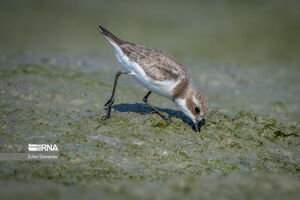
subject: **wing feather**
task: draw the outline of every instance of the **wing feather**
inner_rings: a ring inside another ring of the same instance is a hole
[[[123,53],[127,55],[131,60],[136,62],[144,69],[145,73],[149,76],[154,80],[162,81],[165,80],[174,80],[188,76],[187,70],[185,68],[179,61],[168,54],[158,49],[145,47],[139,45],[126,43],[119,46],[122,49]]]

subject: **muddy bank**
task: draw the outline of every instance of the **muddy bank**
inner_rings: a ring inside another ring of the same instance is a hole
[[[197,133],[192,129],[190,121],[169,102],[160,104],[161,98],[152,97],[151,101],[163,112],[173,117],[174,123],[164,122],[145,105],[140,102],[141,93],[146,91],[128,80],[128,85],[119,84],[121,89],[117,91],[118,99],[114,105],[111,119],[105,121],[101,119],[104,104],[111,91],[111,71],[83,70],[79,67],[71,68],[58,65],[49,65],[37,62],[36,64],[22,64],[11,67],[1,66],[1,110],[1,152],[11,152],[10,144],[24,144],[23,152],[27,143],[44,143],[57,144],[59,148],[59,159],[55,161],[34,161],[0,162],[0,178],[3,185],[1,195],[15,197],[24,193],[30,197],[34,194],[39,195],[54,195],[65,198],[73,195],[72,189],[82,188],[83,192],[75,195],[90,197],[96,196],[113,197],[117,196],[125,198],[140,197],[151,198],[153,193],[157,193],[157,198],[179,198],[183,196],[226,196],[230,198],[236,194],[241,197],[248,195],[253,197],[262,196],[269,198],[286,196],[292,198],[299,196],[300,148],[299,129],[296,124],[279,121],[271,117],[241,110],[236,112],[219,109],[213,106],[201,133]],[[33,186],[39,188],[39,192],[28,193],[20,188]],[[17,193],[10,193],[12,187],[17,187]],[[229,192],[221,188],[228,188]]]

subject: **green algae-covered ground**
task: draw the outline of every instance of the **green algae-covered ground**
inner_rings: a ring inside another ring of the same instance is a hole
[[[0,44],[0,153],[26,153],[28,144],[58,144],[57,160],[0,161],[0,199],[188,199],[300,199],[300,100],[299,35],[299,5],[283,2],[251,1],[212,3],[193,1],[186,3],[179,1],[140,2],[128,1],[86,2],[56,1],[49,3],[38,1],[17,2],[11,1],[0,6]],[[142,98],[148,92],[130,76],[124,75],[120,77],[111,117],[109,120],[102,120],[104,105],[110,96],[114,74],[120,68],[107,41],[98,35],[96,27],[99,23],[124,39],[165,50],[180,59],[188,69],[196,85],[207,97],[210,109],[205,125],[200,134],[194,131],[190,120],[169,100],[154,94],[149,97],[149,101],[165,114],[171,116],[174,123],[165,122],[143,103]]]
[[[12,69],[1,68],[1,152],[9,152],[9,144],[47,143],[59,145],[59,159],[55,161],[2,161],[0,166],[1,194],[5,198],[13,195],[31,198],[36,196],[63,197],[81,196],[86,198],[95,196],[133,198],[145,197],[150,199],[153,197],[170,199],[184,197],[195,197],[222,196],[239,198],[260,196],[279,199],[283,197],[294,198],[299,197],[300,156],[300,131],[295,124],[284,124],[269,117],[242,111],[234,113],[213,108],[201,133],[196,133],[192,128],[188,119],[179,111],[160,107],[161,111],[173,117],[174,123],[164,122],[145,105],[141,103],[116,103],[111,119],[105,121],[100,118],[104,114],[102,106],[112,86],[100,80],[106,73],[89,73],[75,69],[36,64],[34,65],[20,65]],[[118,94],[122,100],[132,92],[120,90]],[[72,191],[80,188],[80,192]],[[32,187],[40,189],[31,190]],[[14,190],[8,189],[15,186]]]

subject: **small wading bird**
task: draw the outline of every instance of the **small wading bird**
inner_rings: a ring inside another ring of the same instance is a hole
[[[142,85],[150,91],[144,96],[143,101],[155,111],[162,119],[172,121],[171,118],[162,114],[154,107],[148,103],[148,98],[152,92],[170,99],[175,102],[185,115],[191,119],[194,123],[196,131],[200,132],[201,126],[205,124],[205,118],[208,112],[208,106],[204,97],[193,85],[191,77],[184,66],[176,59],[158,49],[145,47],[129,42],[123,40],[117,37],[101,26],[99,26],[99,31],[108,41],[114,48],[117,60],[120,62],[125,71],[118,71],[115,75],[114,83],[111,97],[104,106],[107,112],[103,119],[108,119],[110,116],[111,109],[114,102],[114,97],[118,79],[121,74],[125,74],[132,75]]]

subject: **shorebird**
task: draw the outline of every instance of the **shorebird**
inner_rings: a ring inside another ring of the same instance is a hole
[[[195,130],[200,133],[201,129],[201,126],[205,124],[205,118],[208,112],[208,107],[204,95],[195,88],[190,75],[182,63],[168,54],[158,49],[143,46],[128,42],[117,37],[100,25],[98,28],[101,34],[105,37],[115,50],[115,54],[117,59],[121,64],[125,71],[117,71],[115,75],[114,83],[111,97],[110,98],[105,105],[106,114],[102,119],[106,119],[110,118],[111,109],[114,102],[114,98],[118,79],[121,74],[126,74],[131,75],[142,85],[150,91],[144,96],[143,100],[148,106],[164,120],[168,120],[172,122],[171,118],[164,115],[148,102],[148,98],[152,92],[167,98],[175,102],[183,113],[192,120],[195,126]]]

